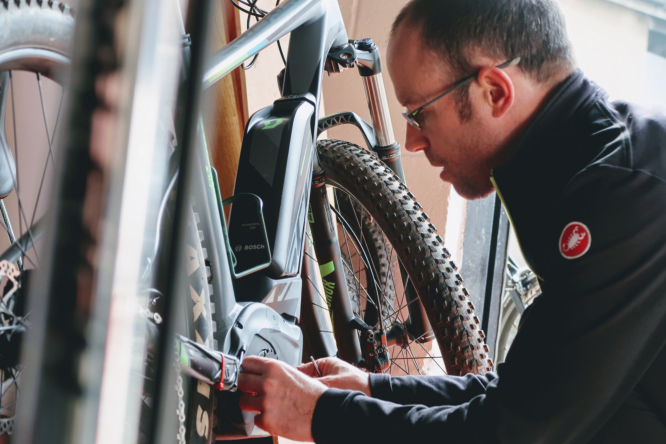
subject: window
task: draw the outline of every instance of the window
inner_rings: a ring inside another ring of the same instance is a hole
[[[666,25],[661,21],[649,31],[648,40],[648,46],[646,56],[644,77],[641,97],[641,101],[647,104],[652,103],[658,103],[666,106]]]

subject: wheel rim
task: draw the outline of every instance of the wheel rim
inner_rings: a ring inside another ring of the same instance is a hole
[[[11,71],[27,71],[37,73],[49,78],[62,85],[64,84],[65,76],[70,64],[69,58],[57,52],[51,50],[40,48],[20,48],[0,54],[0,72]]]

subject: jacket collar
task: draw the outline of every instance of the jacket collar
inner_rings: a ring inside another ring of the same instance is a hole
[[[559,86],[552,98],[547,102],[537,114],[507,161],[494,169],[492,174],[499,186],[507,181],[520,180],[521,175],[525,179],[526,169],[533,170],[546,159],[554,155],[561,159],[567,154],[563,151],[557,153],[547,152],[547,147],[562,136],[562,128],[570,128],[575,115],[583,109],[601,98],[605,98],[606,94],[600,87],[585,77],[582,71],[577,70]],[[555,166],[551,163],[549,169]],[[561,151],[567,147],[560,147]],[[539,175],[544,173],[540,170]]]

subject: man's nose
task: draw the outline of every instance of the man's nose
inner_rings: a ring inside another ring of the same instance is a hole
[[[422,132],[412,126],[411,124],[407,123],[406,137],[405,144],[405,149],[410,152],[416,152],[423,151],[428,148],[429,144],[428,139],[424,136]]]

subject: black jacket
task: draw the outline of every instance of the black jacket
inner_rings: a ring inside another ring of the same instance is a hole
[[[493,172],[494,182],[513,224],[526,260],[541,280],[542,293],[525,312],[505,363],[499,365],[497,374],[459,377],[395,377],[370,375],[372,399],[357,392],[330,389],[318,400],[311,429],[316,443],[405,443],[409,442],[476,443],[666,443],[666,211],[666,115],[618,102],[608,102],[604,92],[577,71],[563,84],[536,117],[511,158]]]

